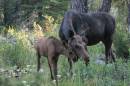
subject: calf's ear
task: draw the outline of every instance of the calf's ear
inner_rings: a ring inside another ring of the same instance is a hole
[[[69,44],[71,44],[74,39],[74,35],[73,37],[69,38],[68,43]]]

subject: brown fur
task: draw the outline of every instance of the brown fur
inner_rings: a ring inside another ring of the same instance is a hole
[[[59,32],[59,36],[61,40],[67,44],[70,39],[75,38],[74,36],[76,35],[80,35],[81,37],[86,38],[87,42],[85,42],[87,46],[91,46],[96,44],[100,42],[100,41],[103,42],[103,43],[105,47],[105,49],[106,63],[108,63],[110,58],[113,62],[115,62],[115,58],[113,52],[112,53],[112,48],[113,36],[115,31],[115,27],[116,21],[115,23],[115,18],[114,18],[110,15],[108,13],[100,12],[90,13],[92,12],[88,13],[80,13],[73,10],[70,10],[66,12],[62,21]],[[82,54],[84,54],[86,54],[81,51],[82,55],[78,52],[75,53],[78,55],[79,55],[79,57],[83,56]],[[77,51],[77,48],[73,49],[75,51]],[[71,41],[73,41],[72,39]]]
[[[84,39],[82,39],[84,38],[79,35],[74,35],[70,40],[69,38],[68,44],[71,49],[72,47],[72,49],[79,58],[81,56],[87,66],[89,62],[89,58],[88,53],[85,47],[86,45],[87,44],[83,41],[88,41]]]
[[[41,70],[40,69],[40,60],[41,56],[49,57],[47,58],[48,60],[48,62],[51,74],[51,79],[55,79],[57,82],[56,74],[57,76],[57,63],[59,56],[59,55],[63,54],[61,55],[64,55],[68,57],[68,60],[70,64],[70,70],[70,72],[72,67],[71,66],[72,65],[71,58],[75,55],[71,53],[70,54],[69,50],[66,50],[66,49],[63,45],[61,41],[53,37],[47,37],[49,38],[45,37],[42,37],[41,39],[40,37],[35,45],[35,47],[37,54],[37,62],[38,60],[37,67],[37,71]]]

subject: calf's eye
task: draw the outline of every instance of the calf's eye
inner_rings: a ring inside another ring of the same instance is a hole
[[[77,45],[76,46],[75,44],[75,48],[78,49],[81,47]]]

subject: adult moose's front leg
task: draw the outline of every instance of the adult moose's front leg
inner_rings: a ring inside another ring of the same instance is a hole
[[[68,58],[69,66],[69,72],[71,76],[73,75],[72,66],[72,59]]]
[[[115,56],[111,47],[111,52],[110,53],[113,61],[115,62],[116,61]]]

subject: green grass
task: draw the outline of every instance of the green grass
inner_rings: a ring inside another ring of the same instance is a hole
[[[74,74],[71,78],[68,74],[69,69],[69,65],[66,57],[61,55],[58,62],[58,74],[62,75],[61,76],[61,77],[58,82],[59,82],[59,86],[130,86],[130,61],[128,61],[128,63],[123,62],[121,59],[117,59],[117,62],[114,64],[109,64],[107,65],[103,64],[99,64],[95,63],[96,59],[101,55],[104,54],[104,48],[103,44],[100,43],[100,44],[89,47],[88,46],[88,50],[90,58],[90,64],[86,67],[82,59],[79,59],[79,61],[73,64],[73,72]],[[18,64],[22,66],[21,67],[22,71],[28,71],[25,73],[21,73],[20,78],[18,79],[14,77],[9,77],[8,74],[0,72],[0,86],[54,86],[54,83],[51,81],[50,76],[50,72],[46,58],[42,58],[41,60],[42,64],[41,64],[43,71],[44,72],[37,73],[36,70],[36,59],[35,50],[34,50],[32,45],[28,43],[29,41],[25,35],[24,33],[20,34],[16,34],[19,32],[13,32],[14,39],[15,38],[17,39],[16,44],[13,44],[9,42],[1,42],[0,40],[0,69],[10,70],[14,69],[14,66]],[[57,38],[57,33],[55,32],[51,32],[51,34],[50,33],[46,33],[46,35],[52,35],[56,36]],[[31,65],[29,66],[27,68],[27,65]],[[21,37],[21,39],[18,38]]]
[[[78,61],[78,62],[74,64],[74,69],[73,67],[74,73],[75,75],[71,77],[69,76],[67,76],[68,68],[67,60],[63,59],[65,58],[60,58],[58,66],[58,73],[62,76],[59,81],[59,86],[129,86],[130,84],[129,79],[130,81],[130,70],[129,65],[130,67],[130,62],[126,63],[124,63],[120,60],[116,63],[117,69],[115,69],[115,65],[114,64],[104,65],[98,65],[94,63],[90,63],[90,65],[88,65],[88,67],[85,66],[82,61]],[[44,63],[42,63],[42,68],[45,70],[41,73],[37,73],[36,71],[36,67],[33,68],[31,72],[29,72],[26,74],[20,75],[22,76],[18,79],[14,78],[6,78],[5,76],[1,76],[0,79],[0,84],[2,84],[4,86],[54,86],[54,85],[50,79],[50,74],[49,69],[47,64],[47,60],[44,60]],[[31,70],[31,67],[30,68]],[[6,82],[7,81],[9,82]]]

